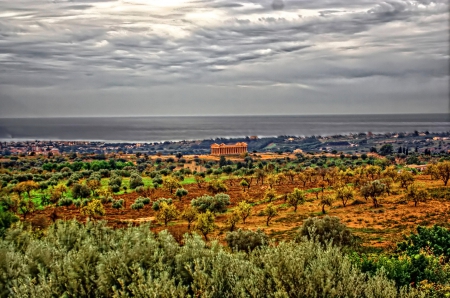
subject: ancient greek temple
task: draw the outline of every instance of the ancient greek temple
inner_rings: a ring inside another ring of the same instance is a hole
[[[211,155],[237,155],[242,153],[246,153],[248,149],[248,147],[247,143],[241,142],[233,145],[220,144],[220,145],[216,144],[212,144],[211,147]]]

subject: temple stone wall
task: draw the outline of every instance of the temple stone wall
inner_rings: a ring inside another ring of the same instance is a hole
[[[233,145],[226,145],[222,143],[221,145],[215,144],[211,145],[211,155],[240,155],[240,154],[248,152],[248,147],[247,143],[237,143]]]

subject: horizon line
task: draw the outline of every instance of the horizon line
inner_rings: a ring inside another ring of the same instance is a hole
[[[323,114],[207,114],[179,115],[94,115],[88,116],[78,115],[68,116],[70,115],[62,116],[26,116],[4,117],[0,117],[0,119],[40,119],[47,118],[51,119],[64,118],[130,118],[134,117],[138,118],[143,117],[263,117],[270,116],[274,117],[295,116],[362,116],[370,116],[393,115],[450,115],[449,111],[441,113],[434,112],[432,113],[351,113],[335,114],[329,113]]]

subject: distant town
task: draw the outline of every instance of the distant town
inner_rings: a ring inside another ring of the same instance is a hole
[[[134,154],[139,153],[151,155],[173,155],[179,152],[186,155],[195,155],[210,154],[212,144],[230,144],[245,142],[248,146],[248,152],[264,152],[281,153],[309,152],[313,153],[326,152],[331,153],[339,152],[347,154],[377,152],[384,144],[392,144],[393,153],[409,154],[413,152],[431,154],[448,153],[450,149],[450,132],[433,133],[416,131],[408,133],[388,133],[378,134],[370,132],[344,135],[322,136],[289,136],[267,137],[249,136],[241,138],[221,138],[191,141],[172,141],[143,143],[114,143],[90,141],[20,141],[0,142],[0,155],[5,156],[43,155],[47,157],[73,153],[84,154],[107,154],[111,153]]]

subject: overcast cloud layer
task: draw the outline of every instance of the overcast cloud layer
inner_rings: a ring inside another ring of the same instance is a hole
[[[30,116],[125,115],[262,114],[385,113],[449,112],[449,0],[387,1],[363,0],[284,0],[250,1],[216,0],[211,1],[153,0],[0,0],[0,117]]]

